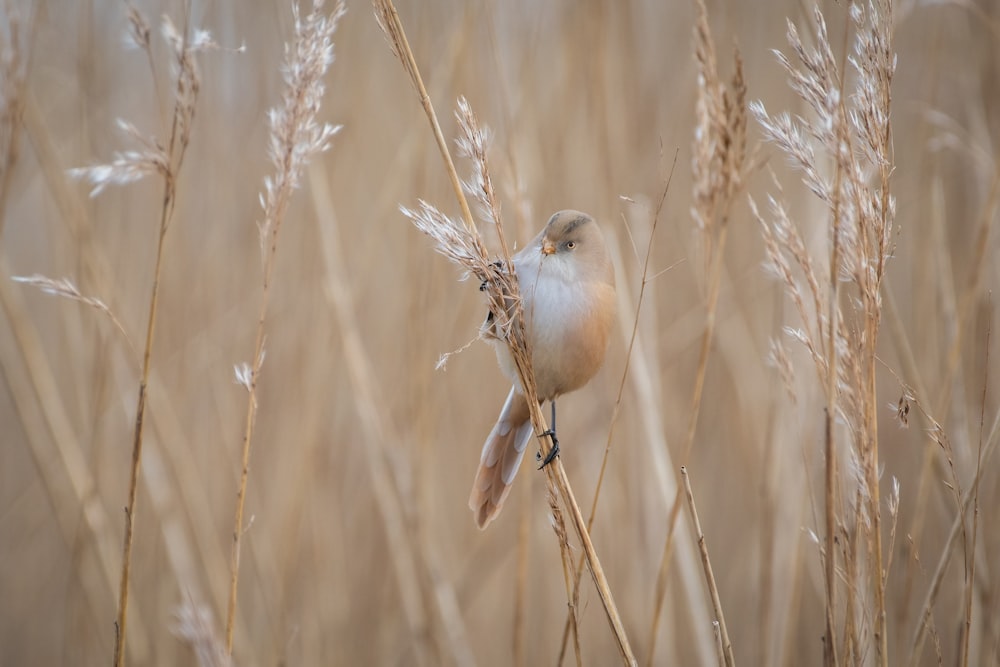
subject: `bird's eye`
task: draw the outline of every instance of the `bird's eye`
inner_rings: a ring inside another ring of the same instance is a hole
[[[570,241],[566,242],[565,246],[568,250],[572,250],[576,247],[577,243],[576,241]]]

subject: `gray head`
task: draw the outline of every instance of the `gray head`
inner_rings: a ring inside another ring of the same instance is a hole
[[[614,274],[602,232],[594,219],[585,213],[573,210],[563,210],[552,215],[543,230],[540,248],[544,262],[555,261],[572,268],[575,278],[579,280],[601,280],[614,284]]]

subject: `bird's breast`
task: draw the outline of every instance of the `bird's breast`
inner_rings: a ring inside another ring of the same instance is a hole
[[[532,359],[540,399],[551,399],[581,387],[596,373],[602,364],[606,353],[615,304],[613,287],[601,282],[582,282],[549,277],[541,277],[522,292],[528,339],[532,347]]]

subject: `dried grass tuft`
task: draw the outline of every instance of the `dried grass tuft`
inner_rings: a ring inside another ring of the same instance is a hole
[[[856,640],[853,625],[859,623],[861,636],[873,634],[878,663],[888,665],[885,595],[886,569],[883,562],[877,421],[876,348],[882,313],[882,286],[891,249],[896,200],[890,191],[892,156],[890,121],[891,84],[896,65],[892,47],[892,7],[888,0],[868,3],[866,10],[853,3],[849,11],[854,33],[854,54],[848,58],[854,75],[840,71],[822,12],[814,9],[815,47],[806,47],[793,23],[789,21],[787,37],[794,58],[775,51],[792,87],[811,112],[810,118],[769,113],[761,102],[752,102],[749,108],[768,138],[801,174],[804,186],[826,207],[826,234],[829,241],[828,258],[810,252],[781,197],[770,197],[766,219],[751,198],[751,210],[761,225],[770,270],[781,279],[800,317],[800,327],[786,327],[786,334],[806,347],[827,395],[825,568],[827,627],[824,647],[826,664],[837,664],[837,567],[834,537],[839,520],[838,497],[858,498],[856,530],[844,532],[849,543],[844,545],[848,617],[846,650],[852,656]],[[836,417],[847,425],[849,474],[844,481],[837,474]],[[855,620],[851,600],[860,594],[868,612]],[[844,493],[840,484],[851,481],[851,492]],[[833,166],[832,177],[824,171],[828,160]],[[853,540],[865,540],[867,548],[861,549]]]

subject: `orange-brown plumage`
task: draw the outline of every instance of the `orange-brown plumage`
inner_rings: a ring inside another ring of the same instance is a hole
[[[583,213],[567,210],[554,214],[536,238],[513,258],[521,292],[525,323],[539,399],[551,401],[586,384],[598,371],[604,360],[615,311],[615,288],[614,271],[600,230],[593,218]],[[527,402],[521,390],[516,368],[505,340],[494,339],[498,363],[513,384],[500,416],[485,443],[469,502],[480,528],[485,528],[501,510],[532,434]]]

